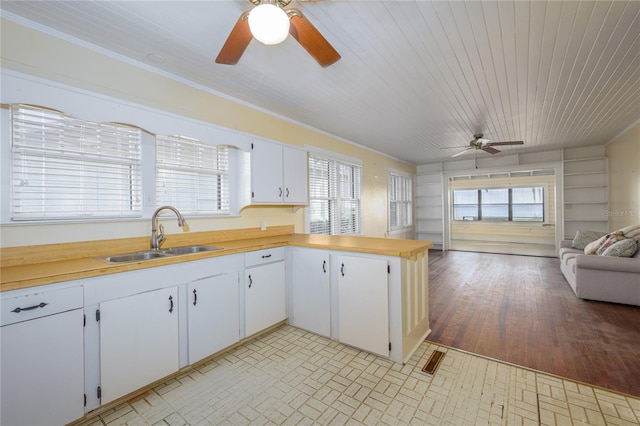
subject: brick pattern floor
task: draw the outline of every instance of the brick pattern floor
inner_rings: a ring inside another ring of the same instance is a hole
[[[395,363],[289,326],[283,326],[270,333],[248,342],[178,377],[160,385],[143,395],[81,423],[83,425],[254,425],[270,424],[295,425],[301,424],[437,425],[640,425],[640,399],[607,391],[426,342],[422,344],[406,365]],[[435,349],[447,353],[433,376],[420,371]]]

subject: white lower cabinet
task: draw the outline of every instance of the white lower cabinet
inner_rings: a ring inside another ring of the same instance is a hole
[[[188,286],[188,352],[189,364],[192,364],[239,341],[240,335],[239,290],[238,286],[239,280],[238,271],[204,278],[193,281]]]
[[[84,416],[83,335],[82,287],[54,290],[12,298],[11,292],[3,293],[0,366],[1,390],[1,420],[3,425],[62,425]]]
[[[327,251],[297,247],[290,249],[290,273],[289,277],[291,297],[289,321],[292,325],[326,337],[331,337],[331,311],[330,300],[331,292],[330,255]]]
[[[104,302],[100,304],[100,361],[101,403],[105,404],[177,371],[179,367],[178,318],[178,294],[177,287],[169,287]]]
[[[245,253],[244,305],[245,313],[245,337],[250,336],[271,326],[287,318],[286,305],[285,267],[284,256],[284,247]]]
[[[382,259],[340,255],[336,255],[331,257],[333,266],[337,271],[338,327],[338,338],[340,342],[383,356],[388,357],[390,353],[389,324],[389,295],[388,262]]]

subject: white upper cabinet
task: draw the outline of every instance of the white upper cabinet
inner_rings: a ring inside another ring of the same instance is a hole
[[[263,140],[255,139],[252,145],[252,204],[308,204],[308,176],[307,153],[301,149]]]

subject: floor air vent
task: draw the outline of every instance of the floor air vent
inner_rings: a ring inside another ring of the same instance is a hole
[[[435,350],[431,355],[426,363],[422,369],[422,371],[428,374],[433,375],[437,369],[441,362],[445,354],[445,353],[438,350]]]

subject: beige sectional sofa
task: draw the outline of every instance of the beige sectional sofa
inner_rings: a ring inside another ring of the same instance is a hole
[[[565,240],[560,243],[559,255],[561,271],[578,298],[585,299],[633,305],[640,306],[640,250],[637,250],[633,257],[615,257],[584,254],[584,250],[572,248],[573,240]]]

